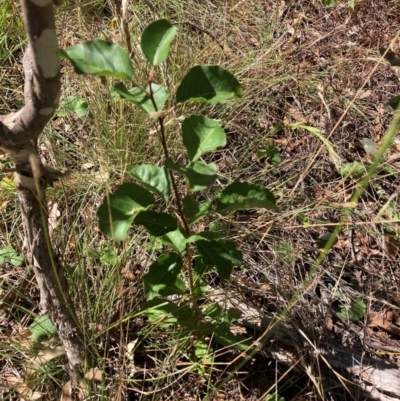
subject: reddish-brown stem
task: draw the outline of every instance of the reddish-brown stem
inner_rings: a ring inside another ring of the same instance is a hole
[[[183,212],[182,201],[181,196],[178,189],[175,178],[171,170],[169,172],[173,189],[176,201],[179,216],[184,226],[185,232],[188,237],[190,236],[191,232],[188,222]],[[190,292],[193,297],[194,294],[194,284],[192,270],[192,258],[189,244],[186,244],[187,268],[189,279]],[[166,139],[165,129],[164,122],[164,117],[162,116],[158,118],[160,130],[161,141],[164,153],[166,158],[169,158],[169,154]],[[157,113],[158,109],[154,97],[152,86],[153,71],[150,71],[148,80],[149,86],[149,91],[148,95],[152,102],[154,108]]]

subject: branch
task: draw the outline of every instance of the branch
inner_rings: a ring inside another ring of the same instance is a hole
[[[17,112],[8,114],[0,117],[0,149],[4,152],[12,154],[29,141],[37,139],[58,106],[60,93],[60,75],[58,49],[53,12],[53,0],[21,0],[22,9],[29,45],[24,57],[25,83],[24,93],[25,97],[25,106]],[[18,163],[18,156],[16,162]]]

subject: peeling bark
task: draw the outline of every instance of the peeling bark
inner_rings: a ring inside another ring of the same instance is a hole
[[[57,42],[52,0],[21,0],[24,22],[29,44],[24,57],[25,84],[24,89],[25,104],[21,110],[0,117],[0,150],[8,155],[15,167],[15,181],[21,208],[23,227],[25,237],[24,244],[28,254],[28,261],[33,267],[40,291],[40,305],[43,312],[47,312],[56,328],[68,359],[71,377],[75,382],[82,374],[85,358],[85,350],[82,336],[67,289],[67,284],[61,264],[51,246],[48,230],[48,222],[46,196],[46,188],[59,178],[62,174],[41,164],[37,147],[38,137],[58,106],[60,94],[60,74]]]

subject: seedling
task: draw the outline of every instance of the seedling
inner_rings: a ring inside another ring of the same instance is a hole
[[[252,183],[235,181],[222,188],[215,187],[219,167],[214,163],[205,161],[203,157],[227,145],[227,139],[223,127],[216,121],[201,115],[190,115],[183,120],[180,134],[186,154],[184,164],[175,160],[168,146],[165,118],[168,113],[180,105],[195,102],[210,104],[223,103],[241,96],[242,92],[239,82],[230,72],[217,65],[198,65],[189,70],[177,88],[174,98],[166,88],[154,82],[154,69],[167,59],[170,45],[177,32],[177,28],[164,18],[150,24],[144,31],[141,38],[141,49],[149,64],[146,83],[135,82],[133,67],[125,50],[116,44],[100,40],[86,42],[62,51],[61,56],[71,61],[77,73],[105,77],[112,77],[125,80],[126,84],[117,81],[112,90],[123,99],[134,104],[145,113],[157,121],[157,128],[164,155],[161,165],[142,164],[128,172],[135,182],[124,183],[113,193],[106,196],[97,213],[101,230],[107,237],[116,241],[126,240],[132,225],[143,226],[150,236],[156,237],[168,250],[151,263],[148,272],[143,278],[144,292],[147,299],[141,306],[142,313],[148,316],[149,320],[165,326],[176,324],[196,334],[195,355],[206,357],[205,347],[199,336],[213,335],[220,343],[244,350],[251,344],[240,335],[232,334],[230,325],[240,318],[240,312],[232,308],[225,308],[215,303],[200,306],[198,301],[207,297],[207,289],[204,274],[215,271],[222,281],[229,280],[233,269],[241,267],[243,263],[242,254],[236,243],[229,239],[227,230],[196,231],[196,223],[200,220],[212,221],[220,214],[231,214],[239,210],[264,208],[277,212],[275,196],[265,187]],[[198,192],[207,191],[201,198],[207,201],[199,202]],[[214,187],[214,196],[210,196],[209,187]]]

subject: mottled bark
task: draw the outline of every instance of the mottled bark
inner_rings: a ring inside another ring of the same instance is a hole
[[[28,261],[33,267],[40,291],[40,305],[42,310],[48,313],[57,330],[67,356],[71,373],[74,380],[81,374],[85,356],[85,350],[82,337],[67,290],[67,286],[62,267],[51,246],[48,230],[48,221],[46,201],[46,187],[62,175],[54,170],[43,166],[38,155],[37,144],[38,137],[53,115],[59,103],[60,89],[60,73],[58,51],[52,0],[21,0],[24,23],[29,43],[24,58],[25,84],[24,90],[25,104],[21,110],[0,117],[0,150],[9,156],[14,165],[16,186],[20,202],[25,239],[24,243],[28,256]]]

